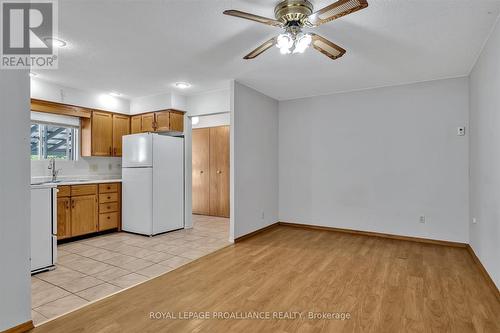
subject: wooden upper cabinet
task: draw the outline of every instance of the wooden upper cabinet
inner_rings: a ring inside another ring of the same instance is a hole
[[[122,156],[122,137],[126,135],[130,134],[130,119],[128,116],[113,114],[113,156]]]
[[[150,113],[146,114],[142,114],[141,117],[141,131],[144,132],[154,132],[155,130],[155,113]]]
[[[92,125],[91,129],[92,143],[92,156],[112,156],[113,138],[113,115],[110,113],[95,111],[92,114]]]
[[[184,130],[184,113],[179,111],[171,111],[169,112],[170,124],[170,129],[168,130],[172,131],[183,132]]]
[[[170,129],[170,113],[167,111],[163,111],[159,112],[156,112],[155,115],[156,119],[156,123],[155,130],[159,132],[165,131],[169,131]]]
[[[97,195],[87,195],[81,196],[71,197],[71,236],[78,236],[98,231],[98,216],[97,199]]]
[[[134,134],[141,133],[142,131],[142,124],[141,120],[142,116],[140,115],[135,115],[137,116],[132,116],[131,119],[130,124],[131,122],[131,129],[130,134]]]

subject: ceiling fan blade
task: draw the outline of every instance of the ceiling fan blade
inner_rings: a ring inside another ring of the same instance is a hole
[[[282,23],[276,20],[248,13],[236,10],[227,10],[223,12],[223,14],[231,16],[233,16],[250,20],[268,25],[278,27],[283,27]]]
[[[308,17],[307,21],[309,25],[316,26],[326,23],[341,17],[352,13],[365,8],[369,6],[367,0],[340,0],[312,14]]]
[[[245,60],[253,59],[255,58],[267,50],[275,45],[276,43],[277,38],[275,37],[272,38],[261,45],[244,57]]]
[[[326,39],[316,34],[312,33],[312,46],[318,51],[322,53],[333,60],[335,60],[339,58],[345,54],[346,50]]]

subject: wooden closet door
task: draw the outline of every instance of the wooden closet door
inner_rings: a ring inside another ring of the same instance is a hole
[[[209,128],[192,129],[192,212],[195,214],[209,215],[210,211],[209,207],[210,203],[209,198],[210,193],[209,154],[210,144],[209,146],[210,134]]]
[[[229,217],[229,144],[229,126],[222,126],[210,128],[210,215],[224,217]]]

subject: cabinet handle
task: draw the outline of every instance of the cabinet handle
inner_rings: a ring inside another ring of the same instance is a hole
[[[109,155],[112,155],[112,147],[109,147]]]
[[[114,153],[113,153],[116,157],[117,153],[117,150],[118,149],[114,148]]]
[[[110,197],[109,195],[107,198],[108,200],[112,198]]]
[[[223,172],[221,170],[217,170],[217,174],[221,174]]]
[[[200,174],[203,174],[205,172],[202,170],[201,169]]]
[[[75,208],[75,202],[76,201],[72,200],[72,208]]]
[[[70,201],[66,202],[66,209],[69,209],[70,207],[70,202],[68,202]]]
[[[108,216],[107,218],[109,221],[110,217],[110,216]]]

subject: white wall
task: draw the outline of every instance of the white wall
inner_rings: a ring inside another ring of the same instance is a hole
[[[199,121],[196,125],[192,124],[192,128],[201,128],[214,127],[221,126],[230,125],[230,113],[228,112],[229,113],[215,114],[204,116],[199,116]]]
[[[30,268],[30,211],[25,207],[30,207],[29,172],[29,116],[30,104],[28,72],[19,70],[3,70],[0,76],[0,113],[2,117],[0,124],[0,155],[4,159],[0,164],[0,332],[31,320],[31,291]]]
[[[111,96],[106,92],[99,92],[87,90],[82,90],[59,85],[49,82],[34,78],[31,78],[31,97],[37,99],[45,100],[79,106],[126,114],[130,114],[130,102],[126,99]]]
[[[496,284],[500,289],[500,137],[500,24],[497,24],[471,74],[470,81],[470,146],[471,152],[470,159],[471,175],[470,210],[471,218],[477,218],[477,224],[470,224],[470,244]]]
[[[187,97],[187,110],[189,116],[202,115],[229,112],[231,108],[230,104],[231,98],[231,92],[228,88],[223,90],[211,91]]]
[[[232,102],[232,117],[231,150],[232,154],[231,175],[231,183],[234,199],[231,203],[231,216],[234,220],[234,238],[239,237],[277,222],[278,216],[278,102],[273,99],[237,82],[234,82]]]
[[[173,93],[166,93],[162,94],[140,97],[132,99],[130,107],[131,114],[138,114],[142,113],[162,110],[171,108],[186,111],[187,97],[185,96]]]
[[[461,78],[355,92],[280,102],[279,123],[280,221],[317,225],[461,242],[468,242],[468,138],[456,136],[457,126],[468,126],[468,78]],[[425,225],[418,221],[421,215],[427,216]]]
[[[121,178],[121,158],[117,157],[111,157],[107,158],[103,157],[81,157],[76,161],[56,161],[56,168],[60,170],[58,177],[62,179],[67,178],[96,179]],[[38,178],[44,178],[51,176],[51,170],[47,169],[49,163],[46,159],[41,161],[31,161],[31,174],[32,182],[36,182]]]

